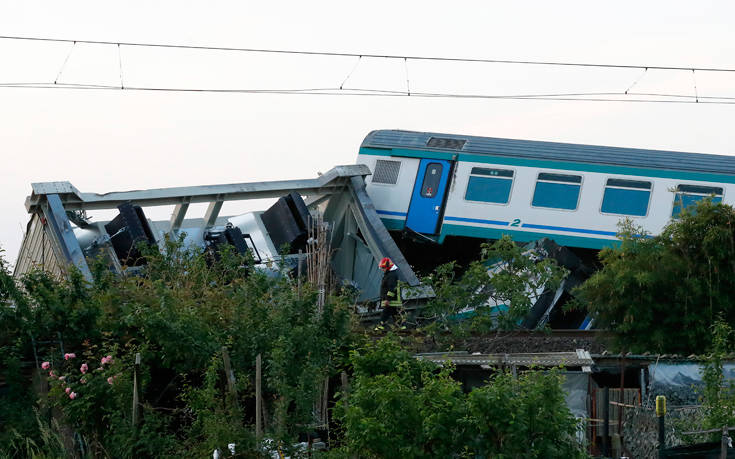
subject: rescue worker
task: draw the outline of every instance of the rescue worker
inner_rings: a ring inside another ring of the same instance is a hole
[[[384,257],[379,264],[379,268],[385,272],[381,281],[380,292],[380,298],[383,309],[381,315],[381,322],[385,323],[390,319],[395,322],[395,317],[402,305],[402,303],[398,281],[398,268],[390,258]]]

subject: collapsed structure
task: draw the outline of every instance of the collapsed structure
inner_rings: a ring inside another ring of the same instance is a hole
[[[363,300],[376,297],[381,275],[376,263],[383,257],[390,257],[402,266],[400,279],[412,287],[419,286],[419,281],[383,224],[365,190],[365,178],[371,171],[364,165],[336,166],[323,175],[312,179],[139,190],[98,194],[81,192],[68,182],[34,183],[26,207],[31,216],[14,271],[16,278],[36,267],[63,276],[73,265],[89,281],[93,281],[87,259],[102,256],[113,271],[120,273],[145,263],[136,246],[141,241],[164,248],[165,237],[182,238],[187,247],[195,246],[215,252],[225,243],[241,254],[250,251],[257,265],[265,267],[277,262],[298,264],[299,251],[305,248],[308,229],[312,213],[319,212],[330,225],[331,245],[334,250],[332,264],[336,274],[340,279],[357,287]],[[251,212],[234,216],[219,216],[224,202],[279,197],[275,204],[264,212]],[[175,205],[170,221],[154,221],[146,218],[145,207]],[[117,209],[119,214],[110,221],[94,222],[87,218],[86,211]],[[188,206],[198,203],[208,203],[204,218],[187,219]],[[287,243],[290,250],[281,256],[281,250]]]
[[[338,280],[358,290],[358,301],[364,303],[377,299],[382,275],[377,263],[384,257],[392,258],[400,267],[399,276],[410,288],[404,290],[404,300],[410,300],[406,307],[413,310],[434,293],[429,288],[423,287],[377,212],[371,199],[366,192],[365,179],[371,172],[365,165],[337,166],[315,179],[184,187],[103,193],[83,193],[68,182],[34,183],[26,207],[31,216],[13,274],[17,277],[37,267],[64,276],[72,266],[91,282],[90,260],[101,257],[114,273],[134,272],[147,262],[138,249],[141,242],[164,249],[166,238],[183,240],[185,248],[198,247],[215,256],[226,245],[242,255],[249,251],[259,269],[291,269],[297,266],[307,248],[307,235],[316,215],[328,225],[331,250],[331,267]],[[522,325],[528,329],[547,324],[568,329],[570,321],[554,322],[551,313],[570,296],[570,289],[585,279],[590,272],[573,253],[550,240],[544,239],[529,245],[527,249],[538,259],[554,258],[571,273],[558,289],[540,294],[532,310]],[[278,201],[266,210],[231,216],[219,216],[224,202],[277,197]],[[146,207],[175,206],[169,221],[153,221],[146,216]],[[87,217],[87,211],[117,210],[117,215],[109,221],[94,221]],[[189,205],[206,202],[208,206],[203,218],[186,218]],[[363,308],[365,321],[376,320],[376,313]],[[576,317],[570,328],[576,328],[583,318]],[[588,320],[582,328],[589,328]]]

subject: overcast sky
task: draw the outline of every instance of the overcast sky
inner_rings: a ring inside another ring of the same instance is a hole
[[[94,192],[312,177],[336,165],[354,163],[361,140],[371,129],[403,129],[735,155],[733,136],[734,105],[439,99],[408,97],[347,97],[300,95],[271,95],[0,88],[0,213],[0,244],[10,262],[16,258],[28,218],[23,205],[32,182],[67,180],[82,191]],[[735,3],[698,1],[537,2],[381,1],[362,2],[126,1],[23,2],[0,0],[0,35],[367,53],[680,66],[735,68]],[[0,82],[46,82],[120,84],[120,60],[125,85],[190,88],[289,88],[338,87],[353,68],[345,87],[404,91],[407,71],[402,62],[368,59],[332,58],[134,48],[96,45],[37,43],[0,40]],[[407,62],[411,91],[499,94],[624,91],[643,74],[640,70],[581,69],[514,65]],[[735,74],[696,73],[650,70],[635,86],[633,91],[693,94],[695,80],[698,94],[735,97]],[[152,209],[147,215],[167,219],[171,209]],[[226,206],[222,214],[240,212],[248,206]]]

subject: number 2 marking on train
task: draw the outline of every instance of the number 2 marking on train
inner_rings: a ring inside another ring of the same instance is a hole
[[[521,220],[517,218],[513,220],[510,225],[512,227],[519,227],[521,222]]]

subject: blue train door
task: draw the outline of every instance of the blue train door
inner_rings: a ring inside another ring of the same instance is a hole
[[[417,232],[427,234],[436,234],[448,181],[450,166],[450,161],[428,159],[421,159],[406,221],[408,227]]]

